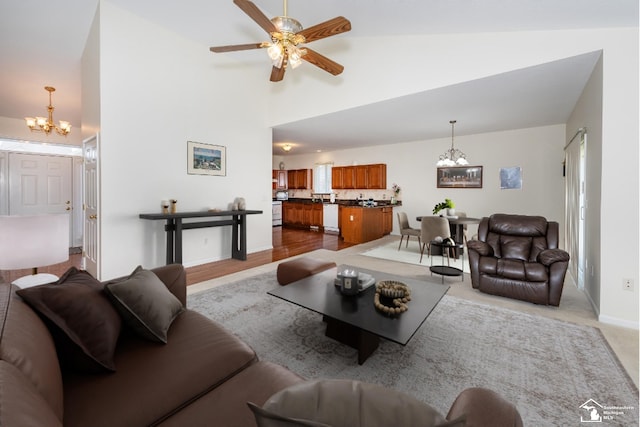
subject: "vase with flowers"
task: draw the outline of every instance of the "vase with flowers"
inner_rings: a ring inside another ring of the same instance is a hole
[[[397,202],[397,198],[401,190],[401,188],[398,184],[394,183],[392,187],[393,194],[391,197],[391,204],[396,204]]]

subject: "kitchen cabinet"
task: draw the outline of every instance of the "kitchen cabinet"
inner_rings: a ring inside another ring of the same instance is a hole
[[[332,168],[332,189],[386,189],[386,164],[372,164],[370,165],[344,166]]]
[[[283,226],[303,228],[307,229],[311,227],[322,227],[323,215],[323,205],[320,203],[285,201],[283,203]]]
[[[367,177],[368,173],[368,165],[360,165],[354,167],[355,173],[355,189],[368,189],[368,181]]]
[[[367,165],[367,189],[386,189],[387,185],[386,178],[387,173],[386,168],[386,164],[374,164],[370,165]]]
[[[273,177],[272,175],[273,183],[273,189],[278,190],[285,190],[288,188],[287,171],[285,170],[273,170]]]
[[[311,188],[312,178],[312,169],[300,169],[296,170],[287,170],[287,181],[288,189],[306,189]]]
[[[393,207],[383,207],[379,209],[381,209],[382,213],[382,231],[384,235],[391,234],[393,227]]]

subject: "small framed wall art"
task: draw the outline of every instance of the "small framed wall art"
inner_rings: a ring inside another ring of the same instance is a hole
[[[521,167],[510,167],[508,168],[500,168],[500,189],[522,189],[522,171]]]
[[[226,147],[218,145],[207,144],[191,141],[187,141],[187,147],[188,151],[187,158],[187,174],[222,176],[226,176]]]
[[[483,182],[483,166],[459,166],[454,167],[437,167],[437,188],[482,188]]]

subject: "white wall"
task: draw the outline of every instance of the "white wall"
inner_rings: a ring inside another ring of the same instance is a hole
[[[269,122],[275,125],[337,111],[408,94],[458,83],[599,50],[603,51],[603,69],[601,197],[601,221],[597,226],[602,240],[599,248],[600,270],[593,273],[600,277],[601,289],[600,318],[604,321],[638,329],[638,302],[630,302],[629,294],[621,293],[622,278],[632,278],[638,287],[640,251],[638,241],[638,197],[640,190],[638,179],[638,27],[618,29],[602,29],[422,36],[398,38],[350,38],[334,52],[325,52],[346,67],[341,79],[333,84],[340,86],[340,96],[333,96],[327,89],[327,83],[320,79],[312,80],[292,79],[288,85],[272,92]],[[298,100],[295,109],[279,109],[274,107],[294,97]],[[621,199],[632,206],[628,209],[615,210],[608,207],[620,205]],[[620,239],[619,224],[629,224],[624,234],[630,238]],[[304,88],[305,97],[295,97]],[[560,124],[569,118],[558,118]],[[383,60],[378,54],[385,51]]]
[[[264,210],[265,214],[248,217],[248,252],[271,248],[271,209],[270,172],[271,133],[263,121],[266,80],[254,70],[219,69],[207,47],[195,44],[107,2],[102,2],[100,13],[100,89],[101,177],[102,275],[107,278],[129,273],[138,263],[150,268],[165,263],[164,223],[139,219],[139,213],[159,212],[161,199],[176,198],[180,211],[193,211],[211,208],[224,208],[238,196],[245,197],[249,209]],[[190,265],[231,257],[231,227],[184,231],[183,264]],[[227,175],[223,177],[187,175],[187,144],[188,140],[227,146]]]
[[[435,204],[449,198],[455,202],[457,210],[466,212],[468,216],[475,217],[489,216],[494,213],[512,213],[544,216],[548,219],[558,221],[562,228],[564,223],[564,181],[561,167],[565,134],[565,125],[542,127],[456,137],[456,147],[465,152],[472,165],[483,165],[483,189],[438,189],[436,183],[437,168],[436,163],[438,156],[450,145],[450,138],[327,152],[316,154],[279,156],[274,158],[273,166],[284,160],[287,169],[310,168],[316,162],[334,162],[335,166],[349,165],[355,162],[359,164],[387,163],[387,186],[389,190],[395,182],[402,188],[400,196],[403,205],[395,209],[407,212],[411,222],[415,223],[415,216],[430,215]],[[500,190],[499,168],[521,166],[523,173],[523,186],[521,190]],[[397,222],[394,218],[394,234],[399,233]],[[475,233],[475,227],[470,227],[470,234]],[[338,190],[338,199],[344,191]],[[369,197],[365,190],[364,197]],[[391,195],[391,189],[386,194]]]
[[[161,225],[138,220],[138,213],[157,211],[161,198],[176,197],[182,210],[196,210],[224,205],[237,196],[246,197],[249,207],[265,210],[265,215],[249,219],[249,251],[270,247],[270,133],[267,126],[461,82],[598,50],[603,50],[603,107],[602,204],[609,207],[633,193],[637,207],[621,214],[603,209],[600,230],[602,239],[600,275],[615,284],[628,276],[637,279],[638,239],[620,240],[617,224],[637,222],[638,60],[638,29],[588,30],[410,37],[401,39],[353,38],[323,52],[347,66],[344,74],[336,78],[319,73],[309,77],[289,76],[286,85],[273,85],[264,78],[263,69],[235,66],[232,56],[212,56],[206,46],[199,46],[103,1],[100,36],[100,97],[103,173],[103,249],[104,275],[108,277],[129,272],[137,262],[150,267],[164,262],[164,236]],[[228,150],[227,178],[186,176],[186,140],[226,145]],[[221,229],[185,233],[185,264],[229,257],[228,233]],[[624,297],[614,292],[602,298],[601,315],[637,325],[638,310],[617,310]],[[409,174],[401,165],[388,170],[406,193],[415,190],[409,180],[413,174],[425,180],[425,186],[433,186],[434,175],[419,169]],[[497,181],[497,168],[516,164],[500,164],[518,153],[505,151],[485,163],[485,189],[491,189]],[[547,217],[561,219],[560,211],[541,205],[542,191],[520,200]],[[462,200],[458,207],[478,216],[491,211],[472,196],[454,196]],[[458,137],[456,141],[471,159],[484,150],[469,143],[482,140],[483,136]],[[427,195],[413,208],[420,215],[445,195],[445,189]],[[547,168],[551,178],[559,171],[562,155],[531,166]],[[501,209],[514,205],[501,203],[503,199],[518,199],[515,190],[504,191],[492,208]],[[565,129],[552,126],[541,132],[564,137]],[[620,152],[629,153],[630,168],[620,167]],[[390,153],[401,161],[413,157],[412,151]],[[529,166],[524,166],[524,191],[528,191]],[[385,66],[380,67],[379,50],[386,51]],[[294,98],[296,108],[278,108]],[[634,179],[623,186],[629,169]],[[442,140],[437,152],[445,150],[448,141]],[[505,142],[511,135],[491,135]],[[369,162],[360,152],[360,164]],[[433,157],[428,152],[427,161],[430,165]],[[552,151],[564,145],[560,140]]]

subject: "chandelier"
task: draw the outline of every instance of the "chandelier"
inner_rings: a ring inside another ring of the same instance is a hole
[[[451,148],[447,150],[444,154],[440,155],[437,165],[439,167],[446,167],[459,165],[460,166],[464,166],[469,164],[464,153],[458,149],[454,148],[454,126],[457,120],[451,120],[450,123],[452,127],[451,140]]]
[[[287,16],[287,1],[284,0],[284,16],[273,17],[271,20],[278,30],[278,33],[271,33],[272,42],[268,44],[267,53],[276,68],[281,68],[286,59],[285,65],[289,65],[294,69],[301,65],[302,61],[302,56],[306,54],[306,50],[298,48],[297,45],[305,42],[305,37],[296,33],[302,31],[303,27],[300,22]]]
[[[60,135],[65,136],[71,131],[71,124],[67,121],[59,120],[59,126],[56,126],[53,121],[53,115],[54,107],[52,106],[51,95],[55,90],[55,87],[45,86],[44,89],[49,92],[49,104],[47,108],[48,113],[48,117],[26,117],[25,120],[27,125],[31,131],[40,131],[49,134],[53,129]]]

